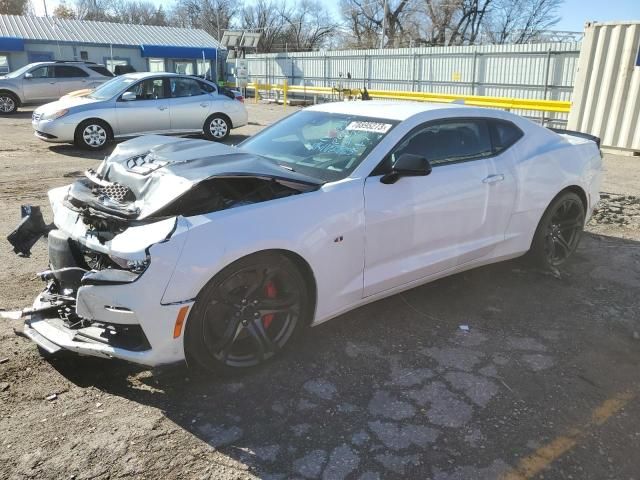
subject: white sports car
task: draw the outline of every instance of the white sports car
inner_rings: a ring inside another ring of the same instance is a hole
[[[65,349],[88,355],[119,358],[151,366],[186,360],[206,368],[222,370],[254,366],[275,356],[305,327],[318,324],[367,303],[460,271],[528,254],[542,265],[557,267],[576,249],[584,225],[597,201],[601,177],[601,156],[596,139],[572,132],[562,135],[507,112],[461,106],[371,102],[322,104],[291,115],[235,147],[196,140],[156,136],[141,137],[118,145],[112,155],[74,184],[49,191],[56,228],[48,234],[50,269],[42,274],[49,284],[26,314],[24,333],[49,353]]]

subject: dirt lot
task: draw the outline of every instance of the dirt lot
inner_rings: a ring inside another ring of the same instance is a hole
[[[47,360],[40,357],[34,344],[13,334],[20,321],[0,321],[0,478],[54,479],[161,478],[301,478],[352,479],[407,478],[444,480],[497,478],[640,479],[640,251],[640,158],[606,156],[607,179],[602,189],[609,194],[573,260],[558,277],[511,261],[457,275],[366,306],[311,330],[287,355],[262,369],[235,379],[205,378],[181,366],[153,371],[119,362],[65,355]],[[103,155],[90,156],[70,146],[49,146],[32,137],[28,110],[0,120],[0,232],[4,236],[18,223],[20,203],[47,205],[45,193],[49,188],[67,183]],[[42,286],[32,275],[46,266],[46,245],[39,241],[29,259],[15,256],[6,242],[0,250],[0,309],[27,307]],[[235,132],[232,144],[282,116],[283,108],[249,105],[252,124]],[[458,326],[470,325],[468,334]]]

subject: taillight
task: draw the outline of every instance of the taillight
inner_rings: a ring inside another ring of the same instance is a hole
[[[244,103],[244,97],[242,96],[236,96],[235,99],[243,103]]]

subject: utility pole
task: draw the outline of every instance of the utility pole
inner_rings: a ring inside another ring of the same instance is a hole
[[[48,13],[46,0],[43,0],[44,8],[45,17],[48,17],[49,16]]]
[[[387,0],[384,0],[383,7],[382,31],[380,42],[380,49],[384,49],[385,31],[386,26],[387,6]]]

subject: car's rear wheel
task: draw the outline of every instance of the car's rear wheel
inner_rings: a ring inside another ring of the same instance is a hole
[[[223,373],[230,373],[259,365],[275,357],[309,323],[310,307],[310,297],[305,280],[293,261],[279,253],[264,252],[248,256],[235,262],[224,269],[205,286],[198,296],[188,320],[185,335],[185,350],[188,361],[208,370]]]
[[[79,147],[90,150],[99,150],[104,148],[112,138],[111,129],[107,123],[98,119],[91,119],[81,123],[77,128],[75,134],[75,144]]]
[[[557,196],[551,203],[545,212],[537,228],[530,253],[530,258],[539,266],[549,268],[555,268],[565,263],[577,248],[584,228],[585,216],[585,207],[580,197],[575,192],[567,191]]]
[[[204,133],[208,140],[221,141],[227,138],[231,129],[231,123],[228,118],[220,114],[215,114],[208,118],[203,128]]]
[[[5,115],[12,114],[16,112],[18,107],[18,99],[13,94],[6,92],[2,92],[0,95],[0,113]]]

